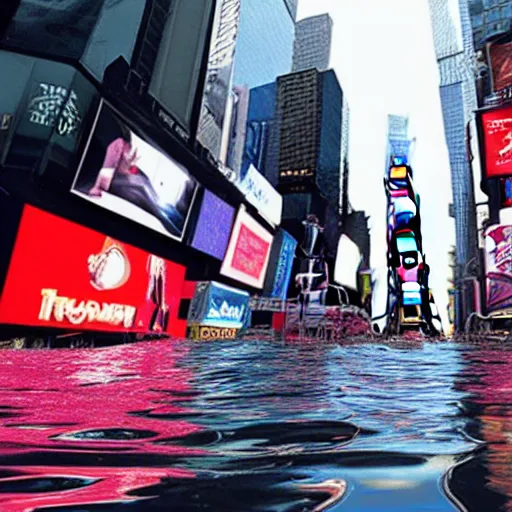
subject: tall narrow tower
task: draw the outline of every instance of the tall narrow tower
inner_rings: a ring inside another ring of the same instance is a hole
[[[474,52],[471,25],[467,0],[429,0],[435,50],[440,74],[440,92],[446,141],[448,149],[451,172],[453,195],[453,207],[456,231],[456,251],[455,326],[457,330],[462,330],[465,319],[473,309],[470,294],[464,292],[467,269],[477,256],[477,243],[475,193],[472,168],[468,156],[466,146],[466,131],[477,105],[476,89],[474,79]]]

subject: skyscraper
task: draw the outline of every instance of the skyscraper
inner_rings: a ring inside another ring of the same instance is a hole
[[[329,65],[333,23],[328,13],[316,16],[306,18],[297,22],[293,52],[293,64],[292,71],[296,72],[308,69],[315,68],[319,71],[324,71],[328,69]]]
[[[316,189],[333,205],[339,206],[340,198],[340,183],[341,159],[343,92],[333,70],[321,72],[312,69],[279,77],[277,84],[277,113],[280,133],[279,142],[279,188],[284,192],[306,192]]]
[[[466,147],[466,131],[477,105],[474,77],[474,52],[471,25],[467,0],[458,0],[460,18],[452,16],[448,0],[429,0],[435,48],[440,74],[440,92],[446,139],[448,149],[451,172],[456,233],[456,251],[457,265],[456,280],[458,284],[455,293],[456,328],[460,330],[466,317],[471,311],[471,306],[463,299],[461,287],[468,265],[477,255],[475,196],[473,174]]]
[[[402,156],[409,157],[409,151],[411,143],[408,133],[409,120],[407,116],[395,115],[388,115],[388,122],[387,145],[385,167],[386,171],[390,164],[390,160],[392,156]]]
[[[486,41],[489,39],[509,31],[512,26],[512,0],[497,0],[493,1],[485,0],[469,0],[469,10],[473,32],[473,38],[475,49],[481,49]]]
[[[250,127],[248,118],[251,90],[275,82],[276,78],[291,71],[295,30],[295,12],[298,0],[258,0],[242,2],[234,65],[233,89],[232,93],[233,115],[229,137],[230,139],[226,165],[240,177],[243,175],[247,161],[244,149],[247,138],[253,135],[247,131]],[[276,102],[275,95],[271,98],[268,94],[256,99],[268,102],[268,104],[259,106],[258,121],[262,122],[262,111],[273,111]]]

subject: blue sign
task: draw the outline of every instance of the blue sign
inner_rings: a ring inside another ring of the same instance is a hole
[[[248,326],[251,318],[250,299],[249,293],[215,282],[202,282],[197,285],[195,294],[190,306],[188,317],[188,324],[222,328],[226,327],[240,329]]]
[[[271,280],[268,287],[265,285],[265,292],[272,297],[286,300],[290,281],[295,253],[297,245],[297,241],[288,233],[281,228],[276,235],[274,245],[272,251],[271,260],[275,263],[269,267],[268,274]]]

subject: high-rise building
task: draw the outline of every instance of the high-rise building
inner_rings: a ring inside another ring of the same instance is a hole
[[[480,50],[486,41],[509,31],[512,26],[512,0],[469,0],[469,10],[473,32],[473,38],[475,49]]]
[[[277,114],[279,121],[279,189],[284,192],[305,192],[317,189],[332,205],[340,205],[340,186],[343,92],[333,70],[322,72],[313,69],[308,70],[279,77],[277,84]]]
[[[407,116],[395,115],[393,114],[388,116],[387,148],[386,153],[385,170],[389,167],[392,156],[402,156],[409,157],[409,151],[411,144],[408,132],[409,120]]]
[[[305,70],[315,68],[319,71],[326,71],[329,67],[333,23],[331,18],[328,13],[299,20],[296,24],[295,40],[293,51],[293,66],[292,71],[296,72]]]
[[[295,19],[297,0],[259,0],[242,2],[234,65],[233,88],[232,98],[233,106],[233,114],[229,136],[229,146],[227,158],[227,165],[238,177],[242,178],[247,167],[247,159],[244,148],[247,140],[251,136],[248,117],[249,100],[254,107],[255,102],[259,104],[256,110],[271,111],[275,108],[275,98],[267,94],[252,100],[251,90],[275,82],[276,78],[291,71],[295,30]],[[259,112],[258,117],[259,121],[263,121]],[[268,104],[261,104],[264,100]]]
[[[435,50],[440,73],[440,96],[451,171],[453,198],[453,209],[455,218],[457,262],[458,266],[456,275],[457,287],[455,293],[456,328],[461,330],[465,319],[472,309],[470,300],[463,300],[462,285],[468,263],[477,256],[477,241],[475,197],[473,174],[466,144],[466,131],[477,106],[474,70],[474,51],[471,24],[467,0],[458,0],[458,16],[452,16],[448,0],[429,0]]]

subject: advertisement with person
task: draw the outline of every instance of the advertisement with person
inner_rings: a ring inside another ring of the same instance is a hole
[[[221,149],[227,105],[232,86],[232,76],[233,66],[240,14],[240,0],[220,0],[217,4],[212,33],[201,111],[197,133],[197,139],[202,146],[209,150],[215,160],[219,160],[221,156]]]
[[[279,229],[275,236],[271,253],[269,267],[265,281],[264,294],[270,297],[277,298],[285,301],[287,297],[297,245],[297,241],[288,233],[282,229]]]
[[[165,333],[176,336],[185,336],[177,320],[181,290],[185,276],[185,267],[171,262],[72,222],[27,205],[22,216],[3,292],[0,301],[0,323],[21,325],[120,332]]]
[[[205,189],[198,218],[190,245],[194,248],[219,260],[223,260],[228,244],[235,215],[235,208],[225,202],[209,191]]]
[[[198,185],[185,168],[137,136],[104,102],[100,107],[93,134],[83,157],[72,188],[72,192],[87,200],[174,239],[182,241]]]
[[[487,178],[500,177],[506,177],[512,174],[512,106],[490,111],[482,114],[482,123],[484,136],[485,156],[485,169]]]
[[[263,287],[268,264],[273,237],[241,207],[238,213],[235,223],[226,255],[221,268],[221,275],[231,278],[252,287],[260,289]]]
[[[487,295],[487,312],[490,313],[505,310],[512,307],[512,226],[508,225],[493,226],[486,231],[485,236]]]

